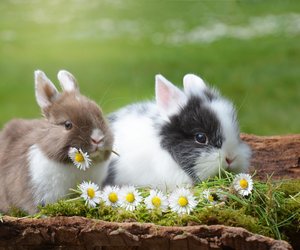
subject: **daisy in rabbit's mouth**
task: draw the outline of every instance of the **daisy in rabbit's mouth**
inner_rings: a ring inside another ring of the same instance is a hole
[[[69,150],[68,155],[73,162],[76,167],[81,170],[85,170],[84,171],[90,167],[92,161],[90,158],[89,154],[86,152],[84,152],[80,149],[74,148],[76,147],[71,147]]]
[[[77,168],[84,171],[90,167],[93,160],[94,161],[101,161],[105,160],[109,157],[110,153],[113,153],[119,156],[115,151],[110,148],[111,149],[99,149],[91,153],[83,152],[82,149],[78,149],[72,146],[69,150],[68,155],[69,157]]]

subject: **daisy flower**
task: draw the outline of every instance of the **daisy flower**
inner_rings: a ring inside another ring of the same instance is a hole
[[[106,186],[103,190],[101,195],[103,202],[104,200],[105,205],[109,206],[116,207],[120,205],[119,193],[120,191],[119,187],[115,186]]]
[[[147,197],[146,197],[144,201],[148,210],[149,208],[150,210],[155,209],[161,209],[161,211],[166,211],[168,207],[168,201],[167,196],[162,193],[161,191],[157,190],[150,190],[150,195]]]
[[[99,204],[101,196],[101,194],[99,190],[99,186],[97,184],[90,182],[92,181],[86,182],[85,181],[78,186],[80,187],[78,187],[82,194],[81,193],[81,197],[85,200],[86,205],[89,207],[96,207],[97,204]]]
[[[69,150],[68,155],[73,162],[76,167],[81,170],[85,170],[84,171],[90,167],[91,161],[90,157],[89,157],[88,153],[84,152],[80,149],[79,149],[72,147]]]
[[[191,191],[185,188],[178,188],[172,192],[169,198],[169,201],[170,207],[173,212],[177,212],[179,214],[186,214],[184,213],[190,214],[191,211],[196,207],[197,203],[197,202],[194,196],[191,192]]]
[[[216,191],[208,189],[206,190],[204,190],[202,194],[205,200],[206,201],[211,204],[214,205],[216,205],[218,203],[226,200],[226,196],[220,192],[222,192],[222,190],[221,189],[217,189]]]
[[[247,196],[247,195],[251,194],[251,192],[253,188],[253,181],[250,175],[248,174],[241,173],[241,174],[236,175],[235,179],[233,181],[233,186],[236,192],[241,195],[243,196]]]
[[[134,211],[138,205],[139,205],[142,200],[142,198],[138,190],[136,190],[134,186],[124,186],[126,187],[122,187],[120,191],[120,198],[121,206],[127,210],[130,211]]]
[[[217,204],[218,200],[218,197],[216,193],[215,192],[211,192],[211,191],[207,189],[208,190],[203,191],[203,196],[205,200],[206,201],[213,205]]]

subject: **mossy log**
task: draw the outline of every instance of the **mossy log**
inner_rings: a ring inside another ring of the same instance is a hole
[[[165,227],[152,224],[130,223],[117,223],[107,222],[78,217],[61,217],[37,219],[22,218],[22,219],[4,216],[2,222],[0,222],[0,250],[7,249],[73,249],[77,250],[86,249],[113,250],[122,249],[126,250],[171,249],[241,249],[293,249],[287,242],[275,240],[270,238],[251,233],[242,228],[237,228],[218,225],[197,225],[182,227]],[[251,172],[256,171],[256,177],[262,180],[268,178],[271,174],[274,179],[293,178],[300,178],[300,135],[294,135],[262,137],[251,135],[242,134],[242,139],[248,143],[253,149],[253,155],[251,163]],[[299,235],[295,235],[295,242],[292,243],[295,249],[300,249]]]
[[[38,219],[20,219],[9,217],[4,217],[4,221],[0,227],[0,249],[70,249],[79,250],[83,249],[136,250],[165,250],[170,249],[174,250],[213,249],[239,249],[241,250],[252,249],[262,250],[269,249],[287,250],[292,249],[288,242],[275,240],[271,238],[253,234],[242,228],[227,227],[220,225],[213,225],[209,226],[203,225],[180,227],[165,227],[144,223],[113,223],[79,217],[61,217]]]

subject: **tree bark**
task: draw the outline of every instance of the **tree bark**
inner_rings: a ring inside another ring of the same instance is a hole
[[[146,223],[113,223],[79,217],[60,217],[41,219],[18,219],[10,217],[4,217],[4,221],[0,226],[0,249],[69,249],[82,250],[86,249],[113,250],[166,250],[170,249],[174,250],[223,249],[235,249],[239,250],[250,249],[263,250],[267,249],[278,250],[292,250],[291,246],[286,241],[280,241],[251,233],[244,229],[217,225],[208,226],[204,225],[180,227],[164,227]]]
[[[253,154],[252,157],[250,171],[252,172],[256,171],[256,178],[263,180],[272,175],[273,179],[300,179],[300,134],[293,135],[279,136],[259,136],[243,134],[242,133],[241,137],[252,149]]]

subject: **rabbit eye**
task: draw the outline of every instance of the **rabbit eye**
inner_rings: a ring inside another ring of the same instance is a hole
[[[65,121],[64,125],[66,130],[68,130],[72,129],[72,125],[73,126],[71,121]]]
[[[208,139],[205,133],[196,133],[195,136],[195,141],[200,144],[206,144],[208,143]]]

